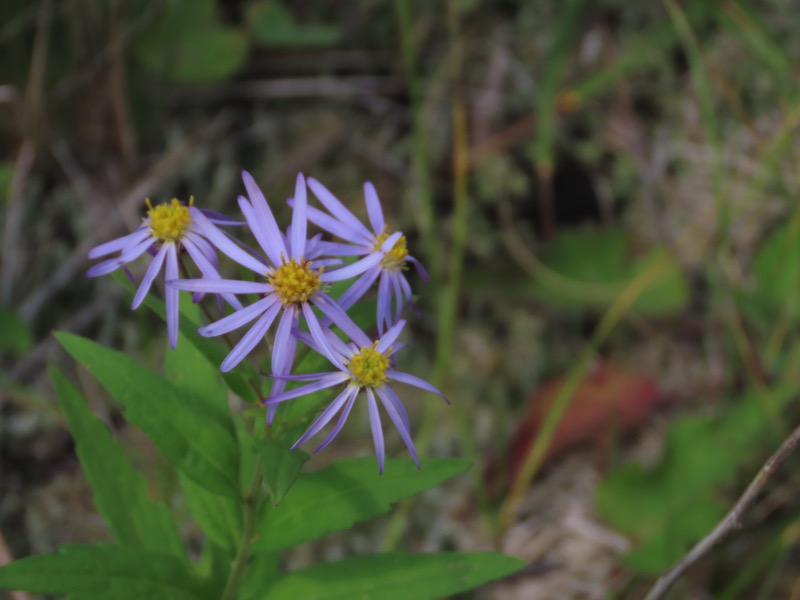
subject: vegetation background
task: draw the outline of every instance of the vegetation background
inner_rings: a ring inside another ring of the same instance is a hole
[[[464,455],[474,460],[473,474],[396,510],[393,516],[300,549],[286,559],[295,566],[375,548],[502,550],[530,561],[527,572],[474,593],[474,598],[640,598],[655,578],[712,528],[800,417],[799,325],[800,313],[800,92],[800,15],[788,0],[536,1],[453,0],[441,2],[367,0],[302,3],[272,0],[4,0],[0,5],[0,301],[0,562],[74,542],[106,538],[46,376],[48,363],[70,369],[93,404],[150,474],[154,494],[169,498],[176,488],[173,474],[142,435],[124,425],[103,391],[56,348],[51,330],[75,331],[154,363],[166,348],[161,323],[143,311],[130,313],[127,294],[114,280],[85,280],[87,249],[138,226],[147,196],[158,202],[193,195],[201,205],[235,215],[241,168],[251,171],[280,215],[298,170],[321,180],[352,209],[363,212],[362,182],[374,182],[390,219],[432,273],[431,283],[416,281],[419,315],[411,315],[415,350],[403,358],[408,369],[430,377],[455,401],[450,409],[413,394],[407,398],[421,455]],[[791,459],[744,518],[743,527],[678,583],[673,598],[799,598],[798,459]],[[366,421],[352,420],[342,439],[314,461],[371,452]]]

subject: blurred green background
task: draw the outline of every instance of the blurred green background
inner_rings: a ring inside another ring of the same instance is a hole
[[[143,310],[131,314],[126,290],[111,279],[85,280],[87,250],[138,226],[145,203],[194,196],[198,204],[236,216],[241,168],[253,172],[282,223],[288,223],[287,198],[298,170],[321,181],[358,214],[364,215],[362,182],[375,183],[390,224],[405,231],[411,250],[433,275],[430,284],[412,277],[419,314],[410,313],[414,343],[400,363],[442,387],[454,402],[449,409],[410,393],[406,398],[422,455],[462,455],[474,460],[474,473],[375,523],[298,550],[287,559],[292,565],[370,548],[497,548],[532,562],[529,572],[476,593],[478,598],[640,598],[651,582],[715,524],[798,420],[800,293],[800,97],[798,79],[800,14],[788,0],[624,2],[490,0],[280,2],[271,0],[4,0],[0,5],[0,458],[0,560],[50,550],[59,543],[106,538],[46,377],[50,362],[66,368],[151,477],[153,494],[174,494],[174,477],[143,436],[125,425],[101,389],[54,346],[51,330],[75,331],[156,364],[165,351],[163,325]],[[790,460],[744,518],[743,528],[679,582],[672,598],[798,598],[798,460]],[[371,452],[366,421],[353,419],[342,440],[315,461]],[[401,456],[401,443],[391,434],[390,451]]]

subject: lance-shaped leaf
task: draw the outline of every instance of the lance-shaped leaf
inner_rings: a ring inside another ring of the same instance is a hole
[[[30,591],[35,593],[96,600],[129,600],[145,598],[149,600],[196,600],[219,597],[220,590],[211,590],[207,584],[192,573],[188,564],[170,555],[145,552],[136,548],[102,544],[98,545],[63,545],[57,553],[29,557],[14,561],[0,568],[0,589]]]
[[[197,310],[187,312],[185,302],[181,306],[181,316],[179,320],[179,331],[216,369],[221,364],[228,352],[225,347],[214,340],[202,337],[197,332],[199,320]],[[249,369],[251,375],[258,375],[250,364],[246,362],[236,369],[221,374],[223,379],[230,390],[244,400],[255,403],[259,401],[259,396],[247,382],[242,372]],[[166,321],[166,310],[164,302],[149,293],[145,298],[143,304],[162,319]],[[119,270],[113,274],[116,281],[126,287],[132,299],[137,289],[128,278]]]
[[[230,552],[232,557],[238,545],[242,532],[241,499],[234,498],[213,493],[202,487],[186,476],[180,476],[180,484],[183,491],[186,503],[195,521],[209,538],[221,548]]]
[[[153,551],[169,553],[180,558],[186,555],[174,520],[168,508],[162,503],[151,500],[148,496],[146,479],[134,467],[120,445],[111,435],[104,423],[91,412],[79,391],[67,381],[60,372],[53,370],[51,374],[60,403],[75,441],[76,452],[89,482],[94,492],[94,502],[118,543]]]
[[[286,494],[296,481],[302,470],[303,466],[310,456],[302,451],[291,451],[288,443],[284,440],[263,440],[256,443],[257,448],[261,455],[261,468],[266,486],[270,496],[271,502],[274,507],[278,506]]]
[[[128,356],[81,337],[61,332],[56,334],[57,339],[74,358],[88,369],[92,374],[126,410],[125,415],[128,421],[140,428],[149,436],[164,455],[182,473],[211,492],[238,497],[238,448],[234,436],[216,420],[214,412],[187,392],[179,389],[157,374]]]
[[[368,598],[372,600],[434,600],[469,590],[517,571],[525,566],[525,562],[517,558],[491,552],[469,553],[456,553],[412,554],[396,552],[353,558],[327,563],[296,571],[278,579],[271,587],[245,595],[245,599],[268,598],[272,600],[330,600],[348,598]]]
[[[164,359],[164,377],[177,387],[185,391],[204,404],[207,411],[217,422],[228,430],[231,435],[236,435],[228,406],[228,394],[226,386],[222,383],[221,372],[196,347],[192,345],[184,334],[180,332],[177,348],[168,350]]]
[[[388,460],[383,475],[379,475],[374,458],[344,459],[317,472],[301,475],[278,507],[265,506],[258,527],[260,538],[253,547],[258,551],[273,551],[292,547],[300,543],[320,538],[329,533],[349,528],[355,523],[363,521],[389,511],[393,503],[435,486],[465,470],[470,462],[460,459],[430,459],[423,461],[421,471],[409,460]]]

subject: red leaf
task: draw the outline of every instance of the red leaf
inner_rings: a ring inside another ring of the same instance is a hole
[[[615,436],[631,430],[644,422],[662,398],[655,381],[606,361],[597,361],[580,383],[567,410],[557,428],[547,452],[545,462],[576,446],[589,442],[600,446],[607,445]],[[520,421],[507,451],[509,482],[514,480],[538,433],[559,391],[566,382],[567,376],[562,375],[545,383],[530,396],[525,414]]]

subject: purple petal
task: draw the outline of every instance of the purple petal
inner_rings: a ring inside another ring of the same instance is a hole
[[[218,273],[219,267],[219,263],[217,255],[211,244],[199,235],[193,232],[187,232],[182,241],[190,240],[195,244],[206,260],[211,269],[216,273]]]
[[[389,236],[382,244],[380,250],[384,255],[389,253],[394,247],[398,240],[403,236],[402,232],[398,231]]]
[[[365,182],[364,187],[364,191],[368,215],[375,234],[379,235],[384,231],[385,225],[384,219],[379,199],[373,184],[370,182]]]
[[[359,240],[352,240],[360,243],[369,244],[374,237],[361,222],[326,188],[315,179],[309,178],[307,182],[312,191],[320,201],[334,217],[354,233],[358,235]],[[333,230],[330,232],[338,235],[337,231]]]
[[[100,263],[91,268],[87,272],[87,277],[95,277],[107,274],[115,270],[123,265],[136,259],[149,249],[153,244],[152,238],[148,237],[146,239],[135,246],[125,249],[118,257],[107,260]]]
[[[363,233],[360,229],[355,230],[349,226],[326,213],[312,206],[306,206],[307,219],[319,227],[340,238],[366,247],[371,248],[371,239],[368,241],[365,240]],[[291,207],[295,206],[292,198],[288,203]]]
[[[401,418],[404,426],[410,434],[411,429],[410,420],[402,402],[395,392],[389,386],[384,384],[378,387],[374,388],[377,395],[383,400],[392,404]]]
[[[398,273],[398,280],[405,296],[407,304],[412,304],[412,291],[407,279],[402,273]]]
[[[420,261],[413,257],[408,255],[405,260],[412,263],[417,271],[420,277],[426,282],[430,280],[430,276]]]
[[[178,294],[178,290],[168,286],[165,290],[166,311],[168,338],[171,348],[175,350],[178,340],[178,321],[179,317]],[[173,279],[178,277],[178,266],[177,249],[174,243],[172,244],[164,244],[168,249],[166,257],[165,279]]]
[[[273,395],[262,401],[262,404],[275,404],[306,395],[332,387],[349,379],[347,374],[339,372],[327,374],[316,382]]]
[[[294,329],[292,333],[299,340],[316,352],[320,354],[324,354],[322,350],[318,347],[312,336],[307,332]]]
[[[336,355],[330,346],[322,329],[318,320],[311,307],[308,303],[303,303],[302,306],[303,313],[310,332],[320,350],[322,350],[322,354],[327,357],[336,368],[345,372],[346,369],[342,361]]]
[[[90,250],[87,256],[90,259],[98,258],[122,250],[127,247],[134,247],[146,239],[151,237],[150,229],[143,225],[138,229],[132,233],[100,245]]]
[[[366,388],[368,400],[368,405],[370,424],[373,436],[374,444],[379,466],[379,473],[382,474],[384,466],[384,459],[385,455],[384,444],[384,440],[379,412],[373,392],[371,388]]]
[[[211,337],[221,335],[234,330],[248,323],[260,315],[276,306],[280,307],[280,303],[276,295],[271,295],[258,301],[215,322],[198,329],[198,333],[205,337]]]
[[[365,272],[379,263],[384,258],[381,253],[376,251],[361,259],[347,266],[328,272],[322,273],[321,278],[322,282],[329,283],[349,279]]]
[[[280,266],[280,255],[289,256],[276,222],[273,215],[263,194],[251,175],[247,172],[243,170],[242,177],[244,182],[259,224],[266,237],[267,243],[264,249],[269,257],[275,261],[273,254],[277,259],[276,266]]]
[[[331,242],[323,241],[325,242],[320,242],[319,247],[320,254],[328,256],[357,256],[369,254],[372,250],[371,245],[356,245]],[[308,207],[308,211],[312,209],[312,207]]]
[[[317,233],[317,234],[306,240],[305,257],[308,260],[314,259],[319,257],[321,253],[319,249],[321,243],[322,235],[321,233]],[[309,208],[306,206],[306,210]]]
[[[291,247],[291,257],[299,261],[305,256],[305,252],[307,225],[307,219],[306,210],[307,206],[306,187],[305,181],[301,172],[296,179],[293,214],[292,216]]]
[[[283,246],[282,240],[278,243],[267,233],[266,228],[261,225],[261,222],[250,202],[243,196],[239,196],[238,201],[240,208],[246,219],[252,232],[263,251],[273,265],[278,266],[282,263],[281,249]]]
[[[310,267],[316,270],[319,270],[324,267],[336,266],[341,265],[343,261],[337,258],[329,258],[327,259],[316,259],[312,261]]]
[[[375,389],[387,413],[397,429],[403,441],[410,453],[417,467],[421,468],[410,433],[410,423],[405,409],[396,394],[385,385]]]
[[[132,273],[131,272],[127,267],[123,266],[123,271],[130,282],[134,285],[136,285],[136,280]]]
[[[168,284],[180,290],[185,291],[221,294],[225,293],[230,294],[257,294],[272,293],[273,287],[266,283],[236,280],[216,279],[181,279],[177,280],[168,281]]]
[[[131,307],[135,311],[142,302],[149,291],[154,279],[159,272],[162,266],[168,249],[172,244],[164,243],[158,253],[153,259],[150,264],[135,295]]]
[[[312,301],[317,307],[352,340],[361,347],[371,345],[370,338],[365,334],[336,302],[326,294],[318,294]]]
[[[336,437],[340,432],[348,418],[351,412],[359,392],[359,388],[352,386],[348,386],[352,391],[344,407],[336,424],[327,437],[313,452],[316,453],[327,447]]]
[[[223,372],[229,371],[239,364],[264,337],[269,328],[272,324],[281,308],[280,304],[276,302],[262,315],[225,358],[219,368]]]
[[[353,356],[353,350],[332,331],[328,328],[323,328],[326,339],[330,347],[336,352],[340,354],[343,360],[343,363]]]
[[[357,388],[354,390],[353,386],[347,386],[325,409],[306,431],[291,447],[292,451],[297,448],[315,435],[328,423],[353,395],[354,391],[357,394]]]
[[[340,307],[345,310],[349,309],[352,306],[367,292],[381,273],[380,267],[374,267],[362,274],[360,278],[348,288],[348,289],[337,301]]]
[[[281,317],[274,339],[272,357],[272,368],[274,373],[283,375],[290,372],[295,355],[297,339],[291,334],[292,326],[297,323],[298,318],[296,309],[287,307]]]
[[[217,281],[221,281],[216,263],[216,256],[210,244],[195,234],[187,234],[182,241],[183,245],[198,267],[205,278],[211,279]],[[227,293],[219,293],[234,309],[238,310],[242,308],[242,304],[233,294]],[[195,292],[195,295],[202,295],[202,292]],[[209,253],[213,259],[213,263],[209,258]]]
[[[313,373],[305,374],[285,375],[281,375],[274,373],[269,373],[271,374],[266,374],[267,376],[277,380],[294,381],[316,381],[330,374],[328,373]]]
[[[239,264],[261,275],[265,274],[269,267],[240,248],[233,242],[220,230],[206,219],[198,209],[190,206],[190,210],[198,231],[221,252]]]
[[[123,264],[125,263],[118,258],[114,258],[99,263],[90,268],[86,273],[86,277],[92,278],[102,276],[112,272],[124,265]]]
[[[273,380],[270,390],[270,395],[282,393],[285,389],[286,381],[282,380]],[[279,408],[278,404],[267,405],[267,410],[266,421],[268,425],[272,425],[273,422]]]
[[[216,225],[231,226],[238,226],[245,225],[245,222],[235,220],[219,212],[209,209],[199,209],[208,220]]]
[[[395,313],[392,322],[396,322],[399,318],[405,305],[404,298],[399,281],[400,274],[397,272],[389,273],[393,287],[396,304]]]
[[[386,352],[394,343],[406,324],[406,320],[400,320],[387,331],[380,339],[376,347],[376,350],[381,353]]]
[[[377,324],[379,333],[383,334],[384,329],[389,320],[389,316],[391,313],[391,290],[388,272],[383,272],[379,283],[377,305]]]
[[[418,377],[410,374],[390,369],[386,371],[386,375],[389,380],[397,381],[403,383],[431,392],[439,396],[449,404],[450,402],[438,388]]]

